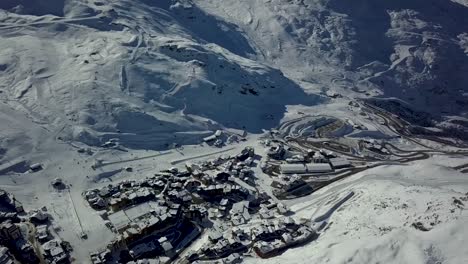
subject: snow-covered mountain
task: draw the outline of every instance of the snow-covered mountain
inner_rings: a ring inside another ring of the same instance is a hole
[[[468,15],[467,2],[443,0],[425,1],[420,0],[404,1],[373,1],[369,0],[351,1],[326,0],[306,1],[200,1],[196,2],[210,11],[226,18],[233,23],[239,24],[260,50],[259,56],[295,77],[311,83],[312,87],[323,87],[333,89],[341,89],[401,98],[416,106],[438,114],[449,113],[461,113],[466,114],[467,92],[467,45]],[[434,101],[434,96],[440,99]]]
[[[2,7],[15,13],[2,12],[2,39],[1,64],[2,96],[11,106],[24,111],[40,123],[50,124],[61,138],[79,141],[92,145],[98,145],[112,138],[119,138],[126,147],[163,149],[174,143],[196,143],[211,130],[221,127],[243,128],[251,132],[258,132],[276,125],[283,115],[287,104],[314,104],[318,102],[318,96],[308,95],[293,81],[283,76],[281,71],[250,59],[255,57],[253,49],[235,25],[224,22],[191,4],[171,3],[167,1],[113,1],[109,2],[63,1],[27,1],[13,8],[12,2],[7,1]]]
[[[468,0],[105,0],[0,0],[0,187],[15,193],[29,207],[50,203],[58,223],[72,226],[60,234],[74,245],[77,263],[87,263],[90,252],[114,239],[114,234],[103,225],[101,217],[84,203],[82,196],[85,189],[105,186],[113,175],[129,178],[135,164],[135,177],[142,177],[194,157],[210,156],[214,151],[207,146],[198,146],[203,138],[225,128],[243,129],[254,135],[245,142],[223,150],[236,156],[235,149],[251,144],[260,145],[257,139],[264,131],[298,118],[306,117],[297,130],[310,130],[310,116],[333,116],[331,127],[343,123],[337,137],[365,124],[354,123],[351,119],[370,120],[370,115],[356,102],[373,104],[407,121],[415,134],[436,134],[451,141],[450,151],[468,137]],[[296,215],[311,218],[329,204],[336,202],[342,192],[355,191],[350,203],[333,213],[325,233],[316,243],[288,251],[278,258],[262,260],[269,263],[397,263],[467,263],[468,252],[459,249],[466,241],[467,216],[465,206],[453,201],[467,201],[466,161],[452,153],[423,142],[416,147],[428,157],[422,164],[415,161],[401,166],[391,163],[355,175],[290,204]],[[388,139],[404,148],[402,157],[419,142],[403,139],[383,124],[395,116],[388,115],[386,119],[368,121],[371,125],[354,134],[372,141]],[[50,182],[58,176],[74,187],[65,198],[58,192],[49,192]],[[80,214],[90,218],[82,224],[89,234],[89,240],[81,240],[75,218]],[[45,163],[43,173],[24,173],[32,161]],[[410,226],[419,221],[434,229],[422,234]],[[110,149],[101,148],[106,142],[117,143],[123,148]],[[185,151],[158,152],[187,144]],[[96,170],[94,165],[104,161],[107,169]],[[73,199],[80,201],[73,205],[75,212],[67,211]]]
[[[172,143],[193,143],[219,126],[241,128],[254,132],[277,125],[288,104],[315,104],[323,100],[311,94],[329,89],[353,96],[378,95],[401,98],[414,106],[432,113],[439,119],[444,115],[465,115],[467,102],[468,34],[468,10],[465,4],[446,0],[420,1],[369,1],[347,2],[334,0],[298,1],[168,1],[80,1],[76,0],[30,1],[6,0],[1,3],[1,73],[2,98],[16,109],[21,109],[40,123],[51,124],[59,137],[98,146],[110,138],[119,138],[125,146],[163,148]]]

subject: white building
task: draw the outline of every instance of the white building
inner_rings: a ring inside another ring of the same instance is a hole
[[[173,247],[169,240],[165,237],[161,237],[158,241],[163,249],[164,249],[165,252],[171,251],[173,248]]]
[[[239,225],[243,224],[247,222],[251,219],[250,213],[248,211],[249,206],[249,202],[247,201],[240,201],[242,202],[235,203],[230,211],[231,219],[234,225]]]
[[[343,168],[350,167],[351,165],[350,161],[348,159],[341,157],[339,158],[333,158],[329,160],[331,165],[334,169],[338,169]]]
[[[280,165],[280,169],[283,174],[299,174],[314,173],[318,173],[331,172],[332,170],[330,164],[326,163],[313,163],[309,164],[284,164]]]
[[[313,163],[311,164],[306,164],[307,172],[310,173],[320,173],[331,172],[332,170],[331,165],[327,163]]]
[[[307,173],[307,169],[305,165],[303,164],[281,164],[280,167],[281,173],[286,174],[302,174]]]

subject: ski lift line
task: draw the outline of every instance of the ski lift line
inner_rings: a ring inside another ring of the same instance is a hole
[[[175,160],[171,161],[170,163],[173,165],[190,160],[195,159],[201,158],[205,157],[222,153],[236,149],[234,148],[236,147],[232,147],[230,148],[218,151],[205,154],[203,154],[186,158]]]
[[[166,151],[168,152],[164,152],[153,155],[141,157],[140,158],[136,158],[124,160],[115,161],[104,163],[98,164],[100,165],[95,166],[95,168],[104,167],[104,166],[116,164],[129,162],[142,160],[156,157],[165,155],[173,153],[170,151]]]
[[[82,224],[78,214],[76,208],[73,198],[71,194],[70,189],[68,189],[68,193],[70,197],[75,215],[76,216],[81,230],[81,234],[84,234],[84,232]]]

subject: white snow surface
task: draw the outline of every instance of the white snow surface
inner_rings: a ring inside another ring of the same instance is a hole
[[[247,259],[246,263],[455,263],[466,263],[468,259],[468,250],[460,246],[467,243],[468,231],[468,210],[458,208],[453,202],[454,198],[468,197],[466,176],[438,164],[432,159],[424,162],[402,167],[385,167],[374,169],[329,186],[317,192],[298,203],[294,202],[291,208],[301,217],[315,219],[331,208],[343,195],[352,191],[356,194],[336,210],[327,221],[329,225],[317,240],[302,247],[288,250],[280,256],[265,260],[254,258]],[[421,232],[410,225],[416,222],[422,222],[427,228],[434,224],[429,232]]]
[[[97,213],[86,204],[81,192],[115,181],[145,176],[171,166],[171,162],[219,150],[199,144],[202,138],[221,128],[244,129],[251,133],[247,142],[222,148],[227,153],[237,153],[245,146],[258,144],[258,135],[265,129],[276,127],[283,121],[297,118],[299,113],[353,120],[366,126],[368,130],[352,136],[381,138],[390,134],[374,121],[367,120],[346,105],[351,98],[392,97],[407,101],[413,108],[431,113],[438,121],[459,120],[458,124],[468,129],[468,0],[287,0],[22,0],[0,0],[0,173],[0,188],[12,192],[27,210],[47,206],[60,230],[59,235],[73,245],[76,263],[89,263],[89,255],[114,238]],[[453,200],[468,196],[467,176],[450,168],[467,162],[453,157],[435,157],[403,166],[391,166],[375,168],[330,185],[311,195],[287,203],[301,217],[314,219],[325,212],[344,194],[353,191],[354,195],[329,217],[326,229],[316,241],[271,259],[245,258],[246,263],[468,263],[468,216],[466,208],[455,207]],[[58,193],[49,185],[54,178],[60,178],[71,187],[69,192]],[[98,148],[104,143],[114,138],[125,150]],[[26,173],[27,164],[42,163],[45,170],[35,173]],[[424,232],[411,227],[414,222],[421,222],[432,230]],[[328,90],[342,94],[342,99],[329,99],[324,96]],[[98,160],[111,163],[96,170],[89,168]],[[93,149],[92,156],[76,152],[81,147]],[[135,174],[120,170],[126,165],[135,168]],[[82,231],[88,234],[88,240],[79,239]],[[184,147],[171,150],[175,143]]]
[[[159,1],[138,0],[92,1],[86,0],[20,1],[9,0],[0,2],[0,47],[0,99],[16,109],[30,116],[37,122],[45,124],[63,139],[78,141],[91,145],[99,145],[112,138],[118,138],[126,147],[164,149],[173,143],[192,144],[219,127],[244,128],[253,133],[276,126],[284,114],[287,105],[315,105],[326,100],[313,94],[330,89],[352,97],[371,96],[397,97],[411,102],[412,106],[432,113],[440,121],[451,115],[466,116],[468,55],[468,10],[465,0],[456,2],[445,0],[378,1],[362,0],[350,3],[338,0],[264,1],[163,0]]]
[[[85,1],[24,1],[23,8],[9,9],[8,1],[0,6],[15,13],[5,11],[0,14],[1,40],[0,65],[1,99],[16,109],[31,115],[35,122],[44,123],[59,136],[66,140],[79,141],[89,145],[99,145],[112,138],[118,138],[126,147],[162,149],[173,143],[195,143],[212,130],[222,127],[242,128],[252,132],[275,126],[282,117],[288,104],[316,104],[321,100],[316,96],[306,94],[297,83],[283,76],[281,71],[250,59],[254,52],[244,36],[238,30],[236,26],[223,21],[205,12],[194,5],[186,6],[168,1],[113,1],[99,3]],[[63,5],[63,17],[56,17],[59,2]],[[32,16],[47,10],[51,13],[44,16]]]

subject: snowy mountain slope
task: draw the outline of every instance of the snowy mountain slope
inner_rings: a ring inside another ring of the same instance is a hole
[[[150,151],[172,148],[175,144],[196,144],[219,128],[242,128],[255,134],[277,126],[284,117],[296,118],[300,115],[322,115],[349,121],[360,113],[349,108],[350,98],[370,98],[411,122],[423,126],[439,126],[466,136],[468,129],[468,0],[354,0],[247,0],[0,0],[0,176],[0,187],[15,193],[28,209],[50,204],[59,225],[67,228],[60,234],[74,245],[77,263],[87,263],[90,253],[109,242],[114,236],[101,222],[101,217],[84,202],[82,192],[87,189],[104,186],[114,179],[141,178],[173,165],[170,161],[183,161],[214,151],[208,147],[192,146],[161,153]],[[315,219],[336,202],[342,193],[353,191],[354,195],[327,219],[326,230],[316,242],[290,250],[274,259],[245,259],[252,263],[467,263],[468,252],[460,246],[466,244],[468,218],[466,208],[468,186],[466,176],[448,167],[453,160],[445,156],[435,156],[422,163],[414,162],[406,166],[386,166],[339,181],[303,199],[302,203],[290,202],[299,216]],[[76,152],[81,145],[99,146],[108,141],[119,141],[129,152],[91,147],[89,153]],[[391,140],[391,136],[377,128],[355,132],[355,137]],[[72,187],[67,196],[53,191],[50,182],[58,176]],[[233,148],[226,153],[234,155],[247,145],[258,145],[256,134]],[[329,90],[339,92],[345,98],[334,100],[315,95]],[[25,173],[33,162],[43,162],[44,170],[37,173]],[[98,161],[105,161],[107,166],[96,169],[91,165]],[[424,232],[413,227],[419,222],[431,230]],[[84,229],[89,235],[88,241],[80,239]],[[70,205],[74,200],[77,207],[74,213]],[[86,219],[80,229],[80,216]],[[462,206],[453,199],[464,201]],[[125,166],[136,173],[123,170]],[[457,165],[467,162],[459,159]]]
[[[468,31],[468,10],[466,1],[435,0],[431,1],[414,0],[410,1],[354,1],[322,0],[287,1],[212,1],[196,0],[197,4],[210,11],[240,25],[256,45],[264,60],[273,64],[295,78],[310,82],[307,86],[317,89],[321,88],[338,90],[360,96],[351,91],[398,98],[408,101],[416,107],[427,110],[437,116],[449,113],[466,115],[466,89],[468,81],[466,75],[468,62],[466,35]],[[436,95],[439,100],[432,100]]]
[[[34,117],[37,122],[53,125],[57,135],[64,139],[76,140],[92,145],[99,145],[111,138],[120,139],[122,144],[129,147],[163,149],[174,143],[196,143],[211,130],[224,126],[247,129],[253,133],[276,125],[284,113],[286,104],[312,104],[317,102],[317,97],[306,95],[300,87],[277,70],[250,60],[254,52],[240,33],[236,36],[234,26],[202,12],[194,6],[178,4],[172,5],[170,1],[155,2],[149,1],[115,1],[107,3],[80,1],[63,1],[64,17],[56,17],[59,6],[52,2],[41,4],[25,1],[22,8],[13,8],[7,3],[1,7],[17,13],[3,13],[2,18],[2,74],[2,97],[11,105]],[[42,17],[32,11],[50,14]]]
[[[222,126],[241,128],[254,132],[277,125],[288,104],[314,104],[321,101],[302,92],[313,93],[325,90],[335,90],[354,97],[367,95],[399,98],[404,100],[420,111],[428,111],[439,122],[466,115],[467,88],[468,42],[468,9],[464,1],[434,0],[429,4],[422,0],[388,2],[363,0],[355,3],[332,0],[282,1],[212,1],[208,0],[182,1],[78,1],[2,1],[1,25],[3,50],[1,55],[3,95],[11,104],[36,117],[37,121],[52,124],[61,138],[79,141],[97,146],[112,138],[119,138],[125,146],[140,148],[144,145],[160,149],[175,143],[194,143],[212,130]]]
[[[64,16],[65,0],[38,1],[30,0],[5,0],[0,4],[0,8],[13,11],[20,14],[40,16],[45,15],[49,15]]]

